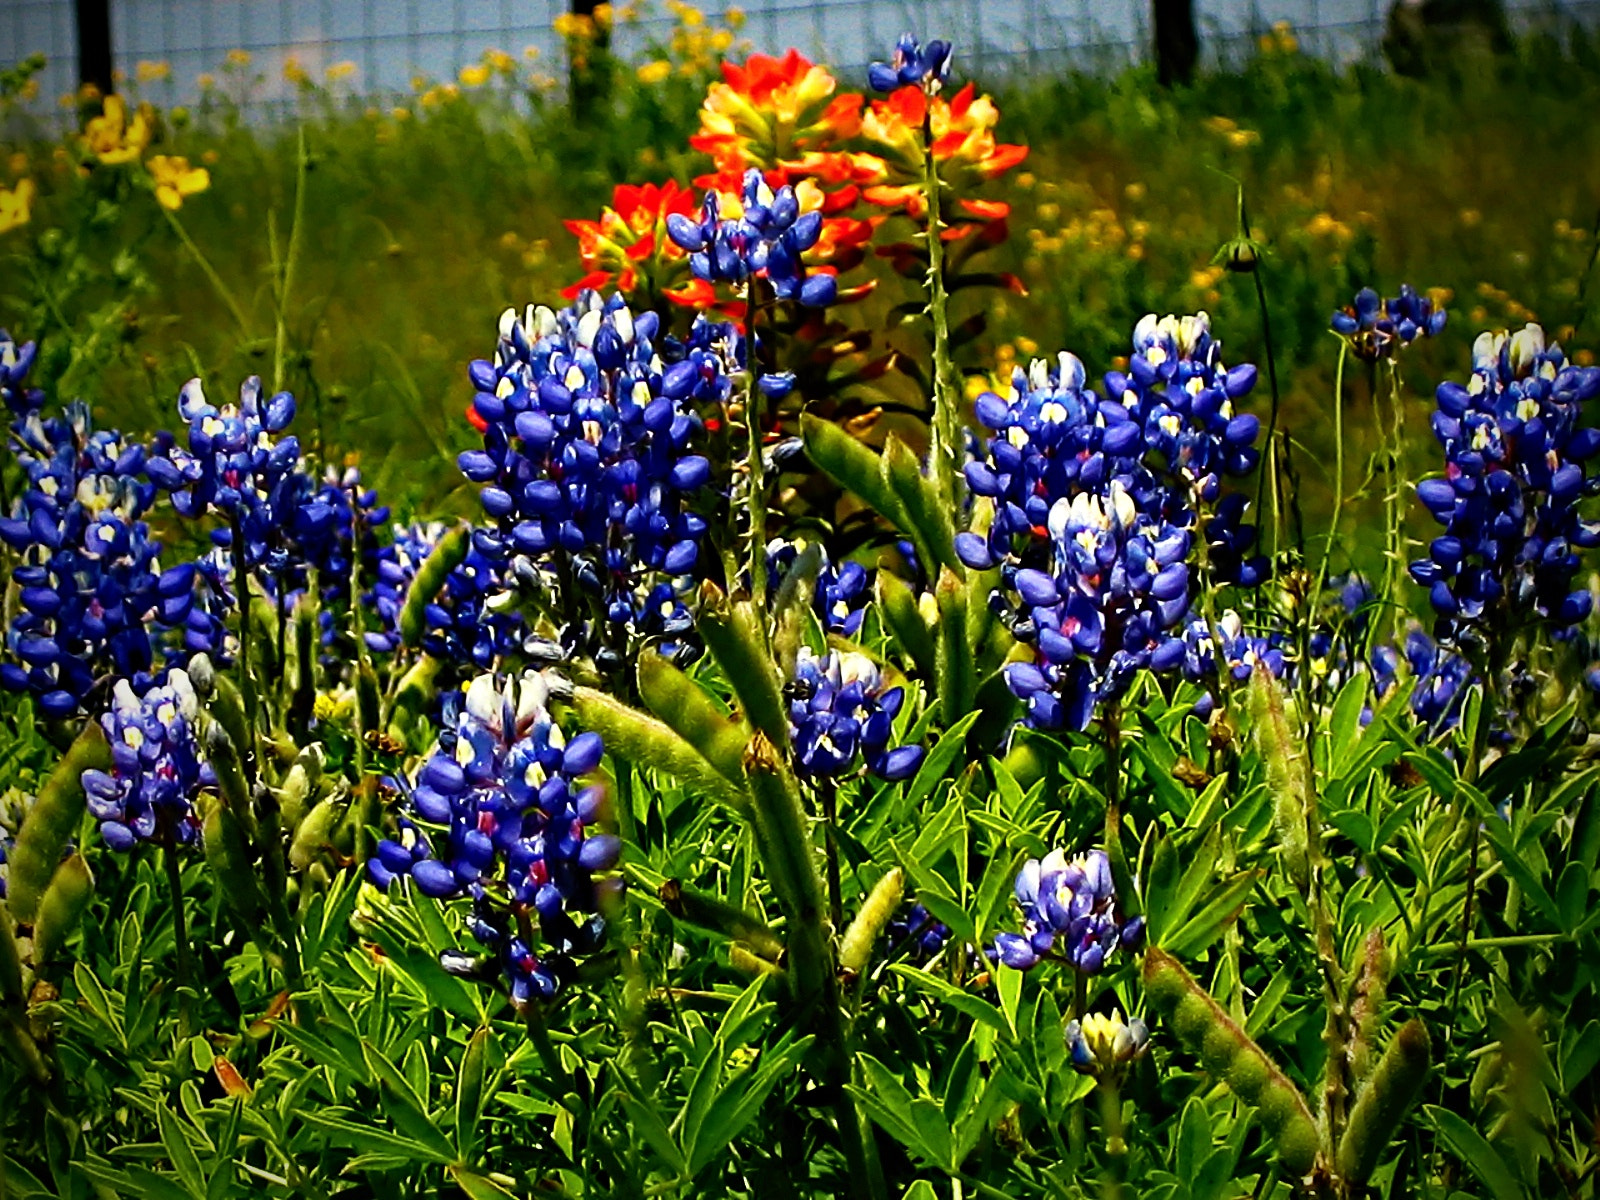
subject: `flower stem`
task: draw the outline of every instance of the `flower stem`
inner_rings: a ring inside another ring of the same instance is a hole
[[[287,314],[295,264],[298,256],[303,224],[306,176],[308,168],[308,157],[306,148],[305,127],[301,125],[298,131],[298,149],[295,200],[288,245],[278,276],[273,382],[273,393],[283,390],[286,376],[285,363],[287,344]]]
[[[836,785],[834,780],[825,778],[819,781],[818,786],[823,806],[827,881],[831,919],[835,930],[844,929],[842,918],[842,889],[836,828],[838,819]]]
[[[173,922],[176,956],[175,974],[179,1000],[179,1037],[187,1037],[192,1029],[192,1016],[190,992],[193,976],[179,860],[176,846],[170,838],[163,844],[163,858],[172,904]]]
[[[251,619],[251,599],[248,574],[246,569],[242,520],[236,507],[231,516],[230,532],[235,580],[236,602],[239,607],[239,681],[244,703],[249,744],[238,748],[244,762],[247,779],[253,784],[256,776],[256,743],[257,699],[250,667]]]
[[[752,275],[746,286],[745,328],[746,350],[746,384],[745,417],[749,436],[747,462],[749,481],[749,529],[748,568],[751,580],[751,593],[757,612],[762,615],[764,624],[767,583],[765,557],[766,529],[766,501],[762,442],[763,416],[761,409],[762,394],[758,385],[760,370],[757,355],[756,326],[759,312],[757,279]]]
[[[1260,263],[1251,273],[1255,288],[1261,322],[1271,400],[1267,430],[1266,445],[1270,450],[1274,491],[1276,496],[1276,429],[1280,406],[1280,392],[1275,362],[1275,353],[1268,305]],[[1275,558],[1282,549],[1280,531],[1275,525],[1272,553]],[[1262,494],[1267,482],[1267,473],[1258,480],[1257,509],[1262,508]],[[1244,210],[1243,194],[1241,190],[1240,197],[1240,223],[1248,233],[1248,225]]]
[[[923,130],[924,166],[922,188],[926,204],[926,234],[928,246],[929,312],[933,330],[934,398],[929,467],[939,501],[953,513],[961,495],[957,466],[961,428],[959,411],[960,385],[951,354],[947,295],[944,276],[940,182],[934,153],[930,110],[924,113]]]
[[[185,247],[194,258],[212,286],[231,313],[242,334],[248,336],[250,331],[249,323],[238,303],[208,258],[194,241],[174,212],[162,206],[161,211]]]

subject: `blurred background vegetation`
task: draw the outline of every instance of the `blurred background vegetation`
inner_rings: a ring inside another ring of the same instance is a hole
[[[751,47],[738,22],[676,5],[672,35],[630,62],[603,57],[608,99],[573,114],[539,64],[492,50],[448,80],[417,78],[410,99],[376,108],[350,89],[339,64],[297,77],[298,119],[265,127],[241,117],[262,73],[241,50],[203,81],[198,105],[151,112],[151,150],[207,172],[172,208],[133,184],[90,181],[73,142],[13,111],[1,187],[34,181],[27,217],[0,236],[0,326],[42,342],[42,384],[93,400],[102,421],[140,432],[170,425],[179,384],[198,372],[221,398],[249,373],[273,375],[279,339],[276,297],[289,271],[282,381],[302,399],[302,440],[330,460],[355,459],[403,513],[411,503],[476,510],[454,467],[455,453],[477,439],[465,420],[468,361],[492,350],[496,317],[509,303],[550,302],[583,273],[564,218],[594,218],[617,183],[692,179],[710,160],[687,148],[703,93],[724,59],[782,47]],[[1064,348],[1080,354],[1095,380],[1121,356],[1141,314],[1209,310],[1229,361],[1265,361],[1267,349],[1254,280],[1212,262],[1237,227],[1237,183],[1243,186],[1252,233],[1268,248],[1261,269],[1286,424],[1307,510],[1326,506],[1335,348],[1327,317],[1365,283],[1391,295],[1402,281],[1433,292],[1452,312],[1448,331],[1407,358],[1406,380],[1417,393],[1408,467],[1414,479],[1434,469],[1425,398],[1439,378],[1465,376],[1476,331],[1540,321],[1585,363],[1595,336],[1586,312],[1600,210],[1599,45],[1583,36],[1531,37],[1418,78],[1364,65],[1340,70],[1301,52],[1292,28],[1267,30],[1244,65],[1163,89],[1152,65],[1105,77],[1074,72],[995,85],[1000,141],[1027,143],[1031,157],[1004,181],[1012,234],[992,265],[1018,274],[1028,292],[956,299],[986,309],[988,328],[959,351],[962,368],[981,378]],[[1351,462],[1376,448],[1364,376],[1346,377]],[[165,64],[147,63],[118,85],[133,106]],[[883,311],[914,292],[878,263]],[[600,53],[578,19],[561,30],[573,55]],[[25,70],[5,85],[13,100],[29,90]],[[1268,405],[1265,369],[1255,408]]]

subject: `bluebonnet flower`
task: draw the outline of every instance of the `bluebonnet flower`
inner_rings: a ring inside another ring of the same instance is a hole
[[[892,949],[904,947],[908,957],[917,962],[925,962],[937,956],[944,948],[951,936],[950,928],[939,921],[920,903],[915,903],[902,915],[898,915],[887,924],[886,935],[887,945]]]
[[[1413,714],[1422,722],[1431,737],[1454,727],[1458,723],[1469,686],[1476,678],[1472,667],[1466,658],[1436,641],[1421,630],[1412,630],[1406,639],[1405,656],[1414,681],[1409,703]]]
[[[931,94],[938,92],[949,76],[953,48],[949,42],[935,39],[922,48],[909,32],[898,40],[891,63],[873,62],[868,69],[869,84],[875,91],[891,92],[902,86],[916,86]]]
[[[0,683],[12,691],[31,691],[46,714],[60,718],[75,713],[101,678],[109,674],[143,680],[153,665],[157,648],[150,635],[162,624],[180,626],[188,614],[181,571],[162,573],[158,558],[160,547],[143,518],[155,490],[137,479],[146,452],[142,446],[125,444],[116,432],[94,430],[86,406],[74,403],[56,418],[32,408],[11,424],[10,447],[23,469],[27,483],[10,516],[0,518],[0,538],[22,555],[13,573],[20,608],[6,633],[6,648],[16,660],[0,664]],[[12,396],[43,397],[22,387],[13,369]]]
[[[443,662],[475,665],[479,670],[491,668],[505,655],[519,648],[526,633],[526,621],[513,605],[500,568],[472,546],[461,563],[449,573],[442,588],[424,609],[423,650]],[[443,523],[395,526],[393,543],[378,550],[374,585],[364,598],[377,617],[377,628],[365,630],[365,640],[370,650],[391,654],[400,644],[399,618],[418,570],[448,530]]]
[[[599,735],[585,732],[568,741],[545,707],[549,693],[541,675],[530,673],[502,684],[491,674],[474,679],[453,725],[442,732],[437,750],[422,767],[410,797],[414,818],[443,830],[431,841],[407,826],[399,839],[384,839],[367,865],[370,878],[381,888],[403,875],[426,895],[442,898],[464,895],[475,901],[470,928],[477,939],[496,952],[518,1007],[553,996],[571,972],[571,955],[594,949],[600,938],[599,920],[573,917],[596,909],[600,893],[621,883],[594,878],[615,866],[621,847],[618,837],[595,831],[605,801],[602,787],[582,782],[598,767],[603,749]]]
[[[1220,669],[1225,669],[1234,683],[1247,683],[1256,669],[1264,669],[1275,678],[1283,677],[1286,669],[1285,646],[1286,638],[1280,631],[1255,632],[1245,629],[1242,618],[1235,610],[1225,609],[1212,626],[1198,613],[1191,613],[1183,628],[1184,655],[1183,670],[1185,677],[1197,682],[1216,680]]]
[[[1366,361],[1375,361],[1390,358],[1400,349],[1408,346],[1419,337],[1436,337],[1445,327],[1448,315],[1443,308],[1435,306],[1431,298],[1419,295],[1410,285],[1402,285],[1398,296],[1384,301],[1371,287],[1364,287],[1356,294],[1353,304],[1333,314],[1330,323],[1332,329],[1345,338],[1356,356]]]
[[[165,684],[149,688],[141,698],[125,679],[115,684],[111,709],[100,718],[110,744],[113,762],[111,771],[85,770],[82,779],[88,810],[99,821],[102,838],[115,850],[128,851],[142,841],[165,846],[188,845],[196,840],[202,824],[193,804],[200,789],[217,784],[214,773],[202,757],[197,731],[198,703],[185,671],[173,668]]]
[[[1547,344],[1542,328],[1531,324],[1514,335],[1484,333],[1475,342],[1473,375],[1466,386],[1447,381],[1437,388],[1433,429],[1446,455],[1446,475],[1419,483],[1418,496],[1445,531],[1431,542],[1428,557],[1411,563],[1411,575],[1428,590],[1443,634],[1453,638],[1492,630],[1511,631],[1532,620],[1568,629],[1587,617],[1593,602],[1588,589],[1574,586],[1582,550],[1600,544],[1600,524],[1581,517],[1579,502],[1600,492],[1600,478],[1586,466],[1600,450],[1600,429],[1582,426],[1582,405],[1600,392],[1600,369],[1569,366],[1558,345]]]
[[[295,401],[287,391],[263,400],[260,378],[250,377],[241,385],[239,403],[219,408],[208,401],[199,379],[191,380],[181,389],[177,409],[188,430],[187,448],[169,440],[153,448],[144,468],[153,484],[171,494],[173,506],[184,517],[197,518],[214,511],[223,515],[229,524],[210,531],[213,542],[242,557],[247,571],[262,566],[278,573],[291,563],[285,544],[310,488],[310,479],[299,469],[299,444],[293,435],[280,436],[295,415]],[[238,527],[244,545],[233,546],[234,525]]]
[[[794,300],[807,307],[826,308],[837,298],[837,277],[827,270],[808,271],[801,256],[817,244],[824,224],[821,210],[802,212],[793,186],[786,184],[773,191],[758,168],[750,168],[744,176],[740,213],[724,218],[718,192],[707,191],[699,223],[675,212],[667,217],[667,231],[673,242],[690,253],[690,266],[696,276],[706,281],[741,284],[751,277],[766,278],[778,300]]]
[[[908,778],[919,768],[925,752],[921,746],[890,747],[894,719],[904,700],[904,688],[887,686],[879,667],[861,653],[829,651],[819,657],[808,647],[801,647],[788,689],[790,725],[794,746],[797,773],[806,778],[835,778],[854,769],[859,758],[873,774],[890,781]]]
[[[1088,974],[1097,973],[1117,947],[1135,945],[1143,929],[1143,918],[1122,921],[1117,917],[1115,890],[1107,855],[1097,849],[1070,862],[1059,848],[1042,859],[1028,859],[1016,878],[1014,893],[1023,915],[1021,933],[1001,933],[987,953],[990,959],[1019,970],[1029,970],[1047,957],[1066,963]]]
[[[37,344],[31,341],[18,346],[6,330],[0,328],[0,397],[15,416],[21,418],[38,411],[46,403],[43,391],[25,382],[37,355]]]
[[[461,471],[476,484],[494,528],[474,532],[474,544],[484,557],[554,599],[554,609],[577,630],[595,600],[605,620],[588,623],[590,652],[623,658],[661,609],[660,584],[682,592],[699,562],[706,521],[689,507],[689,498],[711,479],[709,460],[690,450],[701,423],[692,405],[724,395],[725,365],[704,351],[727,340],[701,331],[699,353],[668,364],[654,347],[660,321],[656,313],[631,314],[619,295],[604,303],[590,291],[561,313],[531,306],[522,320],[512,310],[503,315],[496,359],[471,364],[476,410],[485,423],[484,446],[459,456]]]
[[[8,878],[7,858],[10,839],[0,830],[0,900],[4,900],[7,894]]]
[[[1098,1076],[1114,1077],[1124,1072],[1128,1064],[1144,1054],[1148,1048],[1149,1033],[1146,1024],[1139,1018],[1124,1021],[1119,1011],[1113,1010],[1112,1014],[1092,1013],[1082,1019],[1069,1022],[1065,1032],[1069,1061],[1078,1072]]]

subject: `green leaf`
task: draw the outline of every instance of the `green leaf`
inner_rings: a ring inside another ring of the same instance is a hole
[[[1016,1030],[1002,1011],[987,1001],[962,989],[947,981],[919,968],[896,962],[888,968],[919,989],[931,995],[941,1003],[990,1026],[1001,1033],[1014,1038]]]
[[[622,1104],[629,1114],[631,1126],[679,1178],[687,1175],[686,1159],[653,1103],[641,1101],[624,1090],[618,1093]]]
[[[908,811],[915,811],[932,792],[935,786],[949,775],[953,763],[965,753],[967,733],[982,714],[975,712],[966,715],[945,731],[929,753],[908,788],[903,802]]]
[[[429,1162],[444,1164],[453,1161],[454,1155],[446,1142],[442,1154],[438,1147],[366,1125],[362,1125],[323,1113],[313,1107],[299,1113],[302,1120],[330,1134],[338,1144],[348,1145],[369,1153],[402,1158],[408,1161]]]
[[[1523,1200],[1524,1193],[1506,1163],[1484,1137],[1455,1112],[1437,1106],[1425,1106],[1423,1111],[1456,1155],[1469,1166],[1495,1200]]]
[[[1239,914],[1249,893],[1266,871],[1254,870],[1237,874],[1214,890],[1204,908],[1174,933],[1163,937],[1158,944],[1176,958],[1191,958],[1210,944]]]
[[[516,1200],[516,1194],[495,1181],[458,1164],[452,1164],[448,1169],[448,1173],[470,1200]]]
[[[428,1148],[438,1161],[452,1161],[456,1156],[455,1148],[429,1116],[426,1105],[411,1084],[392,1062],[368,1042],[362,1042],[362,1050],[369,1069],[378,1081],[385,1101],[384,1110],[404,1136]]]
[[[197,1200],[202,1200],[206,1192],[206,1184],[199,1160],[184,1131],[181,1119],[163,1104],[156,1111],[158,1128],[163,1146],[174,1169],[185,1189]]]
[[[814,1038],[809,1036],[767,1052],[756,1067],[745,1071],[734,1077],[720,1093],[697,1131],[689,1150],[689,1173],[696,1176],[713,1162],[752,1121],[774,1087],[797,1068],[814,1043]]]
[[[455,1101],[456,1144],[461,1158],[465,1160],[474,1157],[478,1143],[478,1127],[482,1111],[487,1044],[492,1034],[487,1025],[476,1030],[466,1044],[458,1073]]]

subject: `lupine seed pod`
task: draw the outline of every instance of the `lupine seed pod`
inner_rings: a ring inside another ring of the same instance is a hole
[[[313,807],[295,829],[289,852],[289,863],[296,871],[305,871],[314,861],[327,857],[336,830],[345,815],[349,802],[348,794],[342,796],[335,794],[324,798]]]
[[[808,623],[813,619],[811,611],[815,595],[817,577],[823,561],[821,544],[813,541],[802,549],[783,578],[773,602],[774,620],[773,649],[780,674],[784,679],[792,676]]]
[[[717,897],[685,888],[677,879],[668,879],[657,892],[666,911],[676,920],[728,939],[743,943],[766,959],[780,962],[784,952],[784,943],[766,924],[739,907]]]
[[[109,770],[112,766],[110,748],[100,723],[92,721],[69,747],[29,811],[8,854],[8,901],[12,917],[21,925],[33,924],[42,898],[59,868],[65,846],[77,830],[86,806],[81,776],[88,769]]]
[[[904,892],[904,872],[898,865],[886,873],[874,887],[846,931],[841,941],[839,953],[839,965],[842,970],[861,973],[869,963],[873,949],[887,924],[899,907]]]
[[[1304,889],[1309,883],[1311,845],[1308,840],[1312,808],[1305,777],[1286,714],[1281,686],[1269,671],[1252,672],[1249,688],[1249,703],[1256,744],[1265,766],[1268,786],[1273,799],[1274,822],[1286,866],[1293,879]]]
[[[741,813],[749,812],[749,799],[744,789],[733,784],[683,738],[661,721],[622,703],[606,693],[586,687],[572,689],[571,700],[581,727],[601,734],[608,752],[636,766],[659,769],[698,789],[704,794]]]
[[[946,726],[950,726],[971,710],[976,689],[976,670],[973,658],[973,647],[967,636],[967,592],[963,580],[947,567],[941,567],[935,593],[940,617],[937,635],[937,675],[941,716]]]
[[[208,757],[218,781],[218,789],[225,803],[241,824],[253,825],[250,815],[250,791],[244,776],[237,747],[220,722],[212,722],[206,730],[205,743]]]
[[[226,675],[218,673],[210,696],[205,703],[206,709],[230,740],[241,762],[254,749],[254,741],[248,721],[242,695],[233,680]]]
[[[215,884],[243,925],[254,932],[258,929],[265,917],[266,903],[257,878],[247,836],[239,820],[230,806],[213,797],[202,796],[204,855]]]
[[[1430,1069],[1431,1049],[1428,1033],[1420,1020],[1413,1018],[1398,1030],[1372,1074],[1359,1091],[1338,1148],[1337,1168],[1346,1183],[1359,1187],[1365,1184],[1378,1164],[1382,1152],[1399,1131],[1406,1116],[1420,1094]]]
[[[896,436],[892,434],[886,439],[882,460],[885,481],[896,496],[910,526],[926,546],[929,556],[924,561],[924,568],[931,571],[935,565],[958,571],[963,568],[954,551],[953,514],[941,503],[935,488],[923,474],[917,456]]]
[[[297,760],[286,774],[278,790],[278,803],[285,828],[294,832],[305,819],[313,806],[313,787],[304,763]]]
[[[426,607],[434,602],[450,575],[465,559],[470,548],[469,530],[458,526],[442,537],[418,569],[399,617],[398,626],[402,642],[407,647],[417,647],[426,629]]]
[[[1391,965],[1381,927],[1374,927],[1365,942],[1361,961],[1352,989],[1350,1008],[1350,1029],[1349,1059],[1353,1080],[1359,1084],[1369,1072]]]
[[[1228,1016],[1175,959],[1155,946],[1146,950],[1142,972],[1146,998],[1151,1008],[1169,1019],[1178,1038],[1187,1048],[1201,1056],[1205,1069],[1225,1082],[1240,1099],[1258,1108],[1263,1127],[1286,1167],[1298,1177],[1311,1172],[1318,1150],[1318,1131],[1302,1094],[1242,1028]]]
[[[360,727],[362,731],[376,731],[382,728],[380,723],[381,699],[379,683],[374,669],[369,661],[363,657],[356,672],[356,691],[360,714]]]
[[[887,570],[879,570],[876,575],[875,594],[879,612],[909,663],[925,678],[933,678],[936,670],[936,650],[934,636],[920,613],[915,595],[906,583]]]
[[[0,901],[0,1009],[20,1004],[24,997],[20,950],[17,943],[13,923],[5,901]]]
[[[33,934],[33,958],[36,968],[54,960],[67,939],[77,927],[93,896],[93,877],[86,862],[80,854],[74,853],[60,864],[40,901]]]
[[[403,674],[391,705],[388,734],[402,743],[409,743],[413,732],[426,723],[422,719],[437,691],[436,682],[443,665],[442,660],[425,653]]]
[[[283,667],[279,660],[279,646],[277,640],[278,613],[275,605],[264,596],[252,593],[252,613],[251,624],[254,635],[251,651],[250,662],[252,673],[270,688],[275,683]]]
[[[701,588],[697,628],[737,696],[744,716],[753,727],[762,731],[777,746],[787,746],[789,737],[787,712],[783,702],[781,684],[760,623],[760,617],[748,601],[731,601],[715,584],[708,581]]]
[[[748,976],[772,975],[781,978],[785,977],[785,972],[779,965],[753,952],[740,942],[729,943],[729,962],[733,968]]]
[[[299,735],[308,730],[314,713],[317,691],[317,652],[320,641],[320,623],[316,588],[309,588],[296,601],[292,614],[290,635],[292,643],[289,678],[291,699],[289,727]]]
[[[838,484],[865,500],[871,509],[912,536],[914,542],[922,542],[921,535],[911,528],[898,497],[887,481],[880,456],[834,423],[804,413],[801,418],[801,429],[808,456],[815,465]],[[930,564],[935,561],[926,551],[926,545],[916,546],[922,563]]]
[[[743,780],[742,753],[751,735],[751,728],[746,722],[724,714],[705,690],[684,672],[657,652],[647,649],[640,654],[637,671],[639,694],[645,705],[731,782],[738,784]]]

